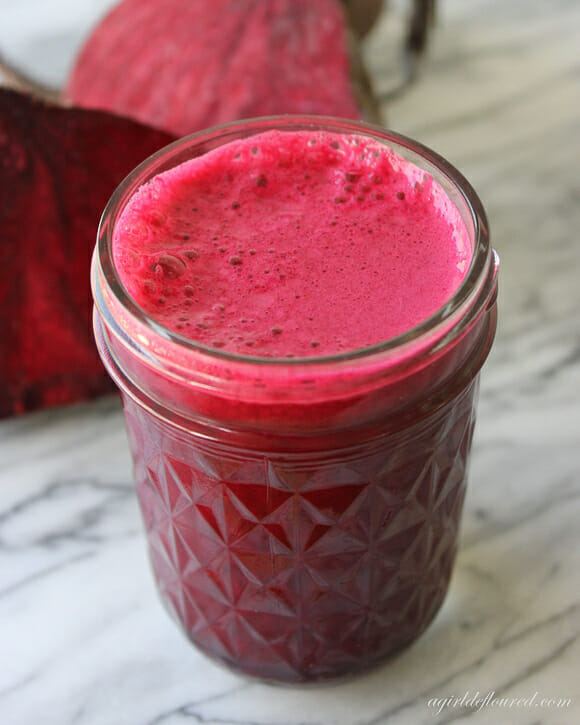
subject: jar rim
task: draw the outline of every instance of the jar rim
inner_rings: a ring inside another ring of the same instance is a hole
[[[487,217],[480,199],[468,180],[443,157],[423,144],[401,134],[372,124],[334,117],[288,114],[248,119],[226,123],[185,136],[163,147],[147,158],[125,177],[113,193],[104,210],[99,225],[93,263],[92,278],[93,296],[100,313],[110,319],[100,285],[106,285],[106,297],[110,300],[143,329],[181,350],[199,354],[216,362],[285,369],[355,363],[411,348],[426,340],[454,337],[487,306],[494,292],[497,258],[490,244]],[[202,153],[231,141],[270,131],[322,130],[349,135],[365,136],[385,145],[441,182],[458,193],[468,214],[467,220],[458,208],[473,243],[473,252],[468,270],[459,286],[447,302],[427,318],[402,333],[375,344],[338,353],[287,358],[262,356],[233,352],[203,344],[169,329],[150,316],[131,296],[125,288],[114,265],[112,251],[113,235],[116,223],[127,202],[142,185],[157,175],[194,157],[194,149],[206,148]],[[454,325],[455,320],[464,323]]]

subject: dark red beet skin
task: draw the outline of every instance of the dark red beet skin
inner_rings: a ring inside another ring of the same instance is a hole
[[[72,70],[65,93],[66,97],[79,106],[110,110],[181,135],[224,122],[257,116],[288,113],[326,114],[351,118],[361,118],[350,76],[346,21],[339,0],[211,0],[124,0],[107,15],[88,38]]]
[[[106,113],[50,106],[13,91],[0,89],[0,281],[0,417],[45,406],[66,403],[94,396],[112,387],[96,353],[92,333],[89,275],[90,261],[100,215],[109,197],[125,175],[148,155],[173,139],[164,133]]]

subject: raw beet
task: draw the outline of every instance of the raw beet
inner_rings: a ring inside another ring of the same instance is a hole
[[[72,70],[65,93],[69,100],[83,107],[111,110],[180,135],[228,121],[256,116],[286,113],[326,114],[352,118],[361,118],[361,82],[356,91],[351,78],[346,20],[339,0],[156,0],[124,0],[107,15],[88,38]]]
[[[96,353],[90,323],[91,301],[89,279],[90,259],[100,215],[109,197],[123,177],[149,154],[172,140],[167,134],[106,113],[50,106],[14,91],[0,89],[0,240],[0,417],[49,405],[65,403],[87,398],[108,390],[111,385]]]

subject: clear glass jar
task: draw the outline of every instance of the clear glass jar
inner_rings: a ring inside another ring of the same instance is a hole
[[[245,121],[205,131],[176,142],[143,162],[117,189],[104,213],[92,267],[96,338],[101,357],[122,393],[138,494],[147,533],[151,563],[163,603],[192,642],[208,655],[243,673],[272,681],[310,682],[354,674],[380,662],[415,639],[430,623],[445,597],[454,561],[474,422],[479,372],[491,346],[496,326],[497,257],[490,246],[485,211],[469,183],[442,158],[414,141],[372,126],[336,119],[288,116]],[[420,325],[379,345],[338,355],[314,358],[273,359],[239,355],[201,345],[159,326],[127,295],[114,268],[111,245],[114,225],[129,198],[151,177],[229,141],[274,129],[297,131],[321,128],[333,133],[371,136],[431,175],[446,193],[464,220],[474,252],[465,280],[449,302]]]

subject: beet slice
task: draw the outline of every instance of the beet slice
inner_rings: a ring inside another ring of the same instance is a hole
[[[101,21],[85,43],[72,70],[64,96],[78,106],[110,110],[181,135],[224,122],[256,116],[289,113],[325,114],[351,118],[361,118],[356,90],[351,78],[347,22],[339,0],[162,0],[123,0]]]
[[[48,105],[18,92],[0,89],[0,241],[0,417],[41,407],[86,399],[110,389],[109,380],[97,356],[91,330],[90,260],[100,215],[109,197],[125,175],[149,154],[172,140],[167,134],[110,114]]]

